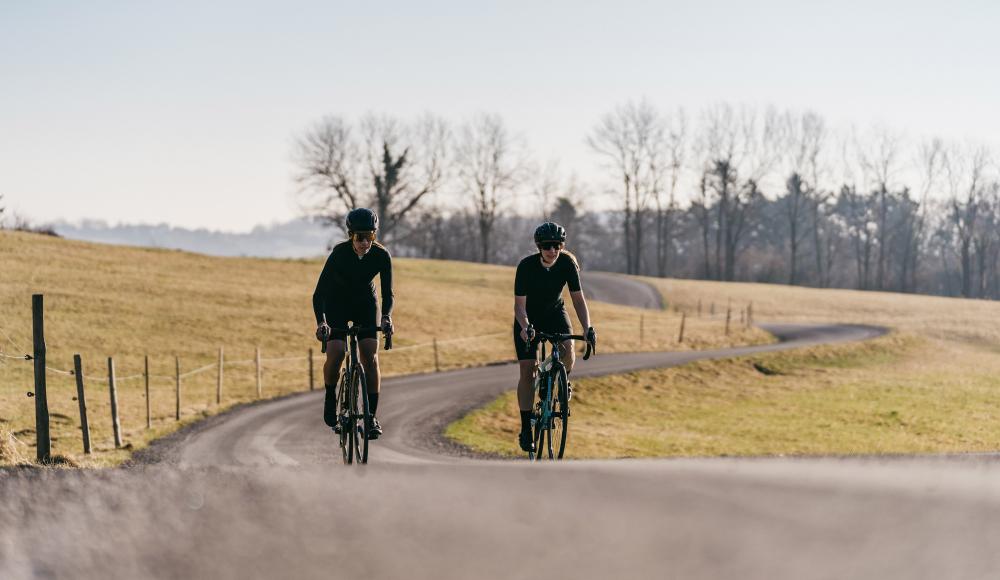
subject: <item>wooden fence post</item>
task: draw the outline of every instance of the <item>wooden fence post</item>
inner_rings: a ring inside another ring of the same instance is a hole
[[[175,369],[176,373],[175,394],[175,399],[176,403],[175,408],[175,420],[179,421],[181,417],[181,382],[179,356],[175,356]]]
[[[261,359],[260,349],[258,345],[255,350],[256,376],[256,384],[257,398],[261,398],[262,394],[262,382]]]
[[[314,354],[314,349],[310,348],[308,356],[309,376],[309,387],[310,391],[314,391],[314,362],[313,358]]]
[[[644,340],[644,315],[640,313],[639,328],[639,346],[641,346]]]
[[[745,316],[745,309],[741,309],[740,312],[740,323],[741,327],[746,327]]]
[[[747,308],[747,326],[750,327],[753,325],[753,304],[751,300]]]
[[[678,340],[678,344],[683,342],[685,328],[686,318],[686,312],[682,312],[682,315]]]
[[[109,356],[108,361],[109,387],[111,406],[112,423],[115,447],[122,448],[122,441],[118,407],[116,383],[115,371],[113,358]]]
[[[74,373],[76,381],[78,403],[81,421],[81,426],[84,454],[92,454],[89,426],[87,413],[85,392],[81,356],[78,354],[74,354]]]
[[[700,299],[698,300],[697,309],[697,317],[701,318],[702,310],[702,300]]]
[[[217,380],[216,403],[217,405],[221,405],[222,398],[224,365],[224,348],[220,346],[219,350],[218,365]]]
[[[440,372],[438,345],[436,337],[433,337],[433,348],[434,360],[435,372]]]
[[[44,338],[44,316],[43,295],[35,293],[32,297],[34,382],[37,460],[42,463],[48,463],[51,458],[51,444],[47,398],[46,373],[46,346]]]
[[[731,312],[731,308],[727,308],[726,314],[725,329],[725,334],[728,336],[730,333]]]
[[[715,312],[715,306],[714,302],[711,302],[710,305],[709,315],[712,316],[714,316]]]
[[[152,425],[151,420],[151,403],[150,384],[149,361],[148,355],[144,355],[144,377],[145,387],[146,409],[146,423],[147,429],[150,429]]]

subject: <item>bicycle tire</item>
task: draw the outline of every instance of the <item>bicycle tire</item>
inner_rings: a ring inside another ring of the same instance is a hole
[[[535,447],[534,458],[537,460],[543,459],[546,448],[546,435],[549,431],[549,423],[551,419],[551,373],[544,373],[541,378],[541,384],[544,391],[545,397],[539,401],[535,424]]]
[[[349,417],[349,375],[346,371],[341,378],[341,385],[338,400],[338,406],[337,421],[340,422],[340,428],[339,441],[342,453],[342,457],[344,464],[350,464],[351,452],[349,438],[349,431],[348,427],[349,423],[346,417]]]
[[[358,370],[358,391],[362,403],[361,408],[362,413],[360,417],[360,447],[358,457],[358,462],[362,464],[367,464],[369,451],[369,428],[371,421],[367,388],[367,380],[363,368]]]
[[[358,455],[357,448],[358,443],[357,414],[357,371],[355,368],[350,377],[348,418],[347,427],[349,443],[348,454],[348,464],[352,464]]]
[[[568,432],[569,412],[568,381],[568,377],[564,367],[560,367],[556,376],[557,387],[554,391],[557,393],[556,404],[552,419],[553,427],[550,433],[550,459],[551,457],[551,439],[553,434],[557,435],[558,439],[558,449],[557,458],[561,460],[564,456]]]

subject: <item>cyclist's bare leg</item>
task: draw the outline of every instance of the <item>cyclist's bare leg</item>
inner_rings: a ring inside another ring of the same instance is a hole
[[[519,407],[521,411],[531,411],[534,403],[534,381],[537,365],[535,360],[519,360],[520,376],[517,387]]]
[[[560,343],[560,359],[566,368],[567,374],[571,373],[575,363],[575,353],[573,340],[567,340]]]
[[[341,367],[345,357],[346,343],[342,340],[330,340],[327,344],[326,360],[324,364],[323,371],[325,384],[331,386],[336,386],[338,381]]]
[[[361,362],[365,372],[368,393],[380,393],[380,372],[377,353],[378,351],[378,343],[377,339],[371,338],[366,338],[359,341],[359,351]]]

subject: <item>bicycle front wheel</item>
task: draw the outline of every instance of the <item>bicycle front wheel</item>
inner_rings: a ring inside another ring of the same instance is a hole
[[[339,442],[342,453],[344,464],[351,464],[352,454],[349,432],[350,434],[350,428],[351,407],[350,386],[351,384],[349,375],[345,372],[342,378],[338,398],[338,409],[337,420],[340,426]]]
[[[349,442],[347,463],[350,464],[357,460],[360,464],[361,460],[359,433],[359,423],[358,403],[360,378],[358,369],[355,368],[351,374],[349,390],[350,405],[347,424],[348,438]]]
[[[361,412],[359,419],[359,426],[357,430],[359,439],[358,462],[364,464],[368,463],[369,443],[369,428],[371,424],[371,419],[367,389],[367,382],[363,369],[359,369],[358,376],[358,394],[361,404],[359,405]]]
[[[563,459],[567,440],[569,416],[569,399],[568,378],[565,368],[560,367],[556,376],[555,394],[553,402],[552,427],[549,433],[549,444],[548,448],[550,460],[552,457],[553,440],[556,446],[558,459]]]

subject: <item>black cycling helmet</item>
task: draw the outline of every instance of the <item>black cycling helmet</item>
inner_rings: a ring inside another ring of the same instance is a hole
[[[553,222],[545,222],[536,228],[534,234],[534,240],[536,244],[547,242],[560,242],[564,243],[566,240],[566,232],[565,228],[558,224]]]
[[[378,228],[378,218],[374,211],[367,208],[357,208],[350,211],[346,217],[346,225],[349,232],[364,231],[376,231]]]

